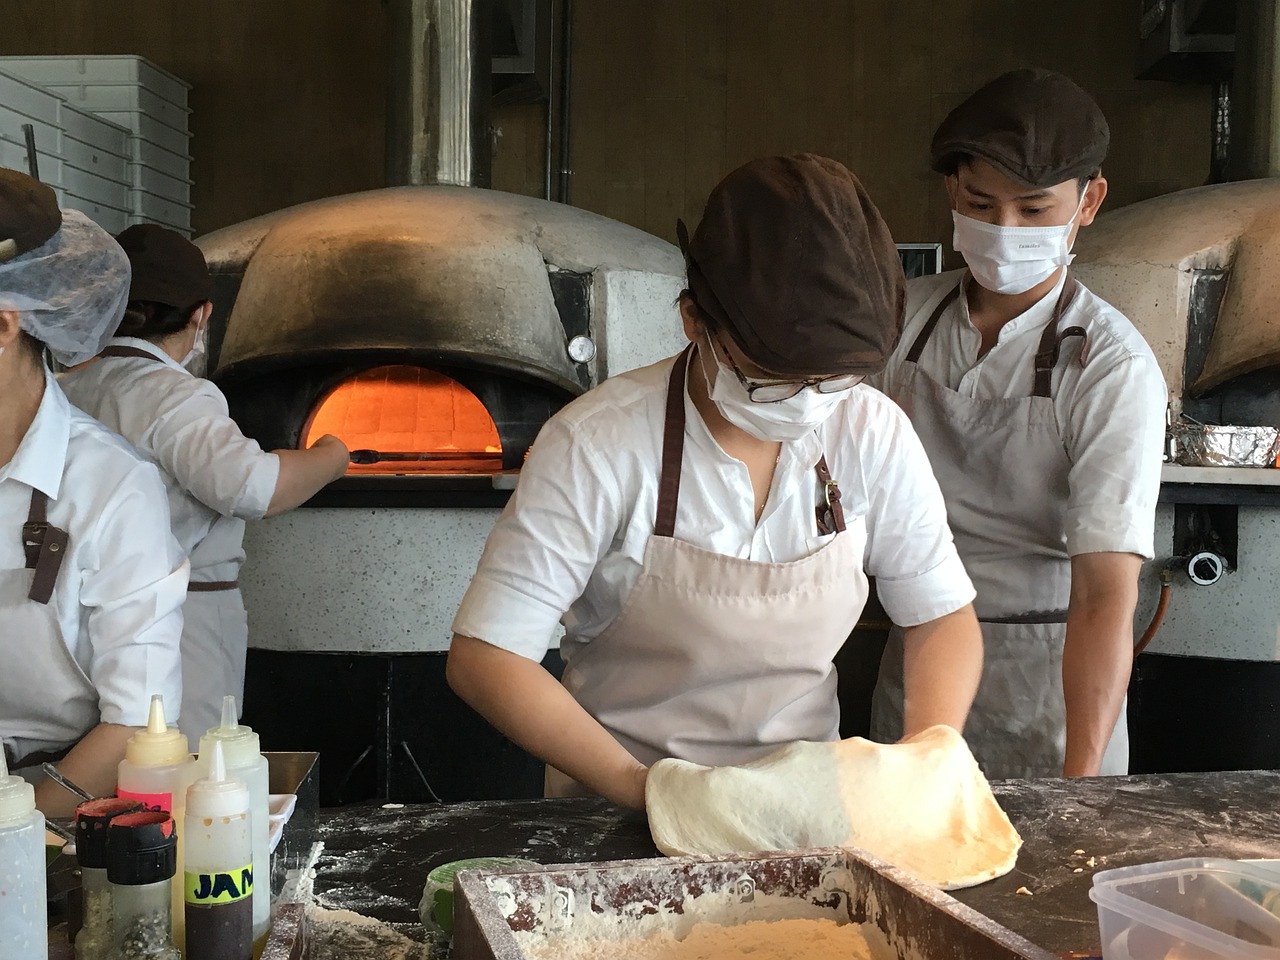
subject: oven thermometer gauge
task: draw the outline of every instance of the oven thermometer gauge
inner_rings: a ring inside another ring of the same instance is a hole
[[[589,363],[595,358],[597,351],[596,347],[592,339],[586,336],[579,335],[570,339],[567,345],[568,356],[576,363]]]

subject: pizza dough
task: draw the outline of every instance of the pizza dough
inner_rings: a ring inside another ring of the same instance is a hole
[[[658,849],[671,856],[719,855],[838,846],[860,848],[902,869],[922,881],[950,890],[978,884],[1007,873],[1014,865],[1022,841],[997,802],[961,735],[949,727],[936,725],[899,744],[885,745],[858,738],[826,743],[796,742],[745,766],[709,768],[677,759],[659,760],[650,770],[645,798],[650,828]]]

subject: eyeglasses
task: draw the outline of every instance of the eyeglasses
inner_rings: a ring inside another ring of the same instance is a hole
[[[864,381],[864,375],[836,375],[798,380],[774,381],[752,381],[745,376],[715,335],[708,337],[713,349],[723,353],[728,365],[747,392],[750,401],[757,403],[774,403],[792,398],[808,387],[822,394],[831,394],[850,389]]]

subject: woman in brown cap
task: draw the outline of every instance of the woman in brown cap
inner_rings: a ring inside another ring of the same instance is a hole
[[[178,713],[182,695],[179,643],[189,568],[170,532],[164,489],[158,470],[120,438],[70,404],[43,360],[46,351],[64,365],[85,361],[99,350],[124,311],[129,279],[128,259],[108,234],[77,211],[59,211],[53,190],[22,174],[0,168],[0,734],[9,768],[37,782],[36,803],[49,816],[69,816],[77,799],[40,773],[43,761],[55,761],[63,774],[97,796],[112,796],[127,738],[146,722],[151,695],[161,694],[172,713]]]
[[[279,514],[309,499],[316,491],[346,472],[349,452],[339,439],[325,435],[309,449],[264,451],[229,417],[226,399],[216,385],[184,367],[201,354],[211,310],[212,282],[201,250],[178,233],[151,223],[129,227],[117,237],[133,268],[127,310],[97,361],[64,375],[59,382],[71,401],[121,434],[160,466],[167,486],[174,534],[191,559],[191,581],[185,605],[182,644],[184,699],[179,726],[192,743],[219,722],[223,697],[230,694],[242,702],[248,636],[246,614],[237,580],[244,557],[242,542],[245,521]]]
[[[457,692],[508,736],[548,763],[548,794],[591,791],[632,806],[642,806],[648,764],[672,756],[712,766],[748,762],[794,740],[836,740],[839,720],[833,659],[863,609],[871,573],[888,612],[905,627],[909,652],[907,733],[938,723],[962,727],[980,673],[980,640],[969,602],[974,594],[952,545],[939,492],[909,425],[892,402],[859,382],[881,367],[897,339],[903,302],[902,271],[886,227],[855,176],[836,162],[808,155],[757,160],[733,172],[712,192],[696,234],[684,244],[689,282],[679,308],[691,345],[677,357],[612,378],[569,405],[545,424],[522,470],[519,486],[493,531],[455,622],[447,676]],[[540,666],[559,622],[565,627],[563,686]]]
[[[901,344],[876,383],[903,406],[922,440],[944,494],[959,552],[975,585],[987,659],[965,737],[990,778],[1127,773],[1127,729],[1121,712],[1133,657],[1132,621],[1142,557],[1151,557],[1164,429],[1165,384],[1153,355],[1141,336],[1119,312],[1079,284],[1067,271],[1077,231],[1092,222],[1107,192],[1101,169],[1109,141],[1107,123],[1092,97],[1066,77],[1044,70],[1017,70],[997,78],[956,108],[940,125],[931,148],[934,169],[944,175],[953,210],[954,244],[969,268],[908,283],[907,325]],[[902,638],[894,637],[883,662],[872,733],[892,741],[901,729]]]

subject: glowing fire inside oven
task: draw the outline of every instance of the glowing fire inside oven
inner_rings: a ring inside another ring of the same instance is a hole
[[[493,472],[502,468],[501,443],[494,421],[480,401],[465,386],[440,373],[411,365],[378,367],[349,378],[330,392],[319,404],[304,431],[304,444],[308,445],[328,433],[341,438],[352,451],[366,451],[365,459],[378,455],[372,462],[352,462],[348,474]]]

